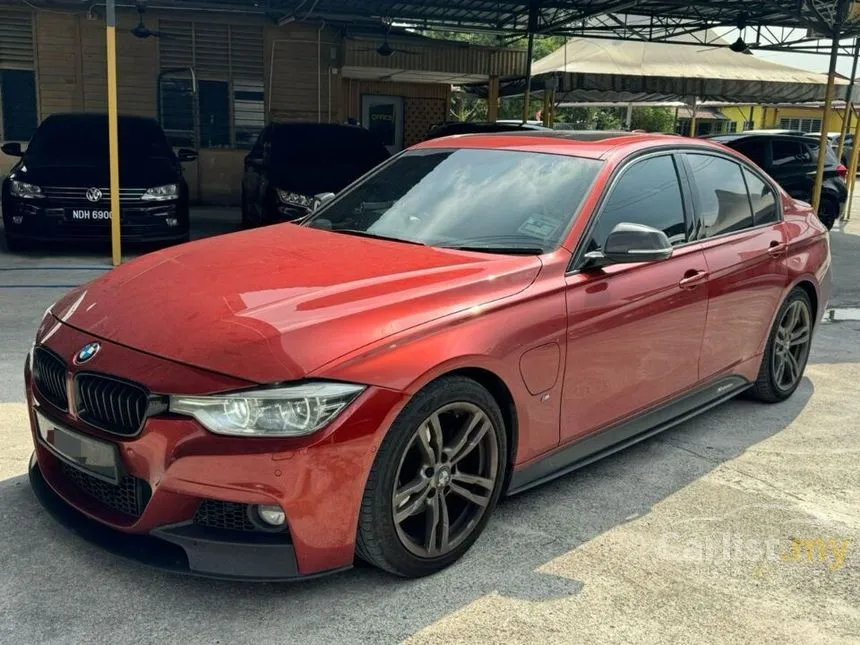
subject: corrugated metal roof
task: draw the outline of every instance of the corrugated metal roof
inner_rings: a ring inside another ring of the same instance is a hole
[[[582,26],[590,20],[607,14],[663,17],[683,30],[685,21],[698,25],[700,29],[723,25],[735,26],[742,17],[748,27],[763,25],[808,28],[825,34],[837,20],[837,0],[696,0],[531,0],[537,11],[537,31],[544,34],[560,34],[583,35]],[[157,5],[188,9],[212,9],[269,14],[279,19],[292,18],[299,20],[321,18],[354,22],[386,20],[428,27],[490,30],[501,33],[526,32],[529,25],[529,0],[185,0],[158,0]],[[845,4],[848,23],[843,32],[853,34],[860,32],[860,1]],[[81,0],[29,0],[35,6],[81,6]],[[643,39],[643,34],[630,32],[626,37]],[[624,36],[619,28],[615,37]],[[670,28],[676,35],[680,30]]]

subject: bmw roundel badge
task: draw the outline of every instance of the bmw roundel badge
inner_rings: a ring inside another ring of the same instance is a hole
[[[95,356],[100,349],[100,345],[97,341],[92,343],[89,343],[81,348],[75,357],[75,363],[80,364],[87,362]]]

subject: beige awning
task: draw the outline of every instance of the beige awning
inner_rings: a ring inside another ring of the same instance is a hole
[[[750,55],[734,52],[727,48],[709,48],[703,45],[694,45],[574,38],[561,48],[533,64],[532,92],[547,88],[547,81],[556,83],[562,100],[589,101],[683,100],[690,103],[695,96],[698,100],[763,103],[788,102],[796,103],[823,100],[826,90],[827,76],[778,64]],[[506,85],[502,94],[511,95],[522,93],[526,80],[522,78]],[[839,86],[848,85],[845,79],[836,79]]]

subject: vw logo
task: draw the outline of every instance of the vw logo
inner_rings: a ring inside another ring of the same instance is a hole
[[[102,198],[102,191],[99,189],[94,187],[87,189],[85,195],[88,201],[93,202],[99,202]]]
[[[89,361],[97,354],[100,349],[100,344],[97,342],[93,342],[82,347],[76,355],[74,361],[77,364],[81,364]]]

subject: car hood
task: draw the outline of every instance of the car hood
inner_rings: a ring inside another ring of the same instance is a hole
[[[61,321],[91,335],[172,360],[259,383],[269,383],[299,379],[349,352],[422,323],[516,294],[533,282],[542,266],[538,258],[471,253],[358,237],[285,224],[191,243],[143,256],[68,294],[53,307],[53,314]]]
[[[40,186],[71,187],[87,188],[92,187],[104,188],[110,185],[109,168],[106,163],[93,163],[85,161],[36,161],[25,158],[24,162],[15,173],[16,179]],[[154,158],[139,160],[120,160],[120,183],[123,188],[147,188],[179,181],[180,175],[172,161],[166,158]]]

